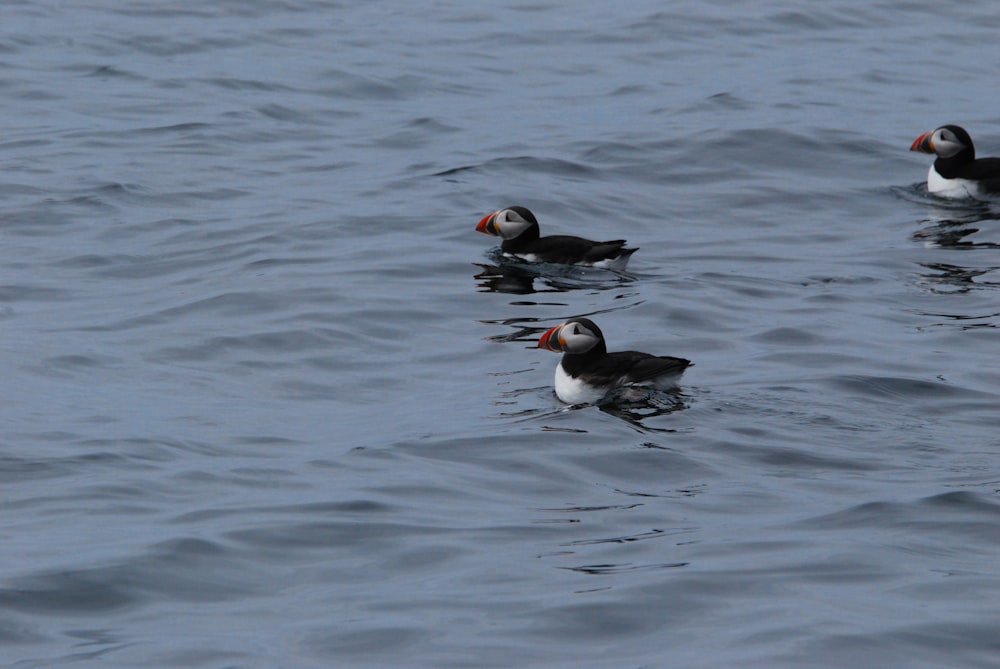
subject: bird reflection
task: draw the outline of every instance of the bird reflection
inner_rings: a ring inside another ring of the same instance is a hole
[[[623,284],[632,282],[634,277],[622,270],[612,270],[576,267],[548,264],[532,264],[500,261],[495,264],[473,263],[480,270],[473,275],[479,292],[495,292],[513,294],[522,294],[564,292],[581,289],[602,290],[617,288]],[[534,285],[537,279],[540,286]]]
[[[537,274],[518,267],[503,268],[498,266],[485,264],[475,263],[482,271],[474,275],[481,292],[497,292],[515,294],[530,294],[536,292],[533,284]]]
[[[893,188],[894,192],[903,199],[928,206],[927,217],[918,222],[922,227],[912,234],[913,239],[932,247],[959,249],[988,248],[1000,248],[1000,227],[996,223],[1000,218],[999,202],[995,200],[983,200],[969,199],[957,200],[941,198],[927,192],[925,183],[908,188]],[[978,233],[996,236],[996,241],[980,239],[973,240],[968,238]]]
[[[1000,221],[1000,213],[988,212],[990,213],[958,217],[928,219],[922,222],[932,224],[922,228],[913,233],[913,239],[922,242],[931,247],[955,249],[993,249],[1000,248],[1000,241],[992,241],[984,239],[966,239],[981,232],[988,234],[992,232],[1000,237],[1000,228],[991,221]],[[992,227],[980,226],[983,222]]]
[[[650,419],[670,414],[688,408],[685,397],[679,393],[650,390],[642,397],[616,398],[599,406],[601,411],[616,417],[644,432],[675,432],[675,429],[650,427],[642,422]],[[629,389],[633,391],[638,389]]]
[[[498,418],[511,419],[518,423],[529,422],[535,423],[554,419],[570,412],[595,408],[604,413],[618,418],[637,430],[646,433],[675,433],[677,429],[647,425],[646,421],[671,414],[688,408],[687,397],[679,392],[670,392],[650,390],[637,395],[634,388],[629,396],[615,397],[598,405],[586,404],[563,406],[554,409],[537,407],[520,409],[515,407],[522,396],[534,397],[552,394],[551,386],[526,388],[503,392],[495,404],[505,409],[497,415]],[[549,432],[568,432],[587,433],[587,429],[576,426],[571,427],[543,424],[540,429]]]
[[[920,263],[921,266],[933,273],[921,273],[922,278],[940,287],[934,289],[934,292],[947,293],[963,293],[971,291],[979,287],[999,287],[1000,283],[993,281],[977,281],[978,278],[1000,269],[1000,267],[972,268],[963,267],[945,263]]]
[[[924,243],[925,247],[960,251],[971,251],[987,249],[1000,249],[1000,202],[994,199],[986,200],[969,199],[959,200],[939,198],[927,192],[926,185],[922,184],[908,189],[893,189],[901,198],[927,205],[927,217],[918,222],[922,227],[912,234],[912,240]],[[960,257],[968,258],[966,265],[980,264],[972,267],[940,262],[919,262],[919,266],[925,270],[920,275],[927,283],[931,291],[939,294],[965,293],[978,289],[999,287],[1000,283],[982,279],[987,275],[1000,270],[1000,266],[982,264],[984,258],[980,253]],[[961,256],[952,255],[948,258],[953,260]]]

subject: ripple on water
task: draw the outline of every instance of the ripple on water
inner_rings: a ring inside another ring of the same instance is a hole
[[[145,553],[125,558],[118,564],[87,569],[49,571],[19,578],[13,587],[0,589],[0,605],[23,612],[86,616],[93,613],[132,608],[151,598],[194,603],[217,602],[250,596],[258,591],[253,567],[219,544],[201,539],[175,539],[152,546]],[[234,561],[242,562],[248,570],[242,573],[233,569]]]
[[[134,3],[5,3],[4,7],[2,270],[4,417],[0,453],[3,490],[0,644],[13,665],[176,666],[549,666],[986,667],[996,658],[997,405],[996,336],[1000,229],[997,203],[943,200],[925,192],[929,158],[906,151],[914,134],[958,109],[990,109],[998,14],[990,3],[829,3],[806,12],[768,3],[574,3],[437,3],[434,12],[400,2]],[[574,315],[595,315],[612,346],[692,358],[682,391],[599,407],[565,407],[552,395],[553,356],[533,346],[543,329]],[[627,239],[640,248],[626,274],[504,262],[473,226],[484,213],[517,202],[532,207],[546,233]],[[932,58],[931,42],[966,66]],[[989,129],[989,114],[967,122]]]

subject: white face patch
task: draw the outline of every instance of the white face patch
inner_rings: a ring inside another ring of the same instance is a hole
[[[494,227],[503,239],[512,239],[517,237],[530,227],[532,224],[524,219],[516,212],[510,209],[505,209],[500,211],[495,215],[494,222]]]
[[[934,152],[939,156],[943,158],[948,158],[955,155],[967,147],[949,130],[945,128],[939,128],[931,135],[931,141],[934,147]]]
[[[594,347],[599,341],[599,337],[593,332],[581,324],[576,322],[570,322],[563,326],[558,333],[560,341],[563,342],[563,351],[570,353],[582,353],[587,351]]]

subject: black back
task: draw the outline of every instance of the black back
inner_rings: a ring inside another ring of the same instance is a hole
[[[559,263],[596,262],[633,253],[638,249],[624,249],[625,240],[613,240],[597,242],[574,236],[564,235],[557,235],[538,237],[538,227],[532,226],[516,238],[502,241],[501,248],[504,252],[515,254],[533,254],[546,261]]]
[[[608,353],[600,329],[588,319],[577,319],[584,325],[601,336],[596,345],[584,353],[564,353],[561,364],[566,373],[575,378],[581,378],[594,385],[611,385],[619,383],[635,383],[650,380],[661,376],[681,373],[692,364],[690,360],[669,356],[657,356],[637,351],[625,351]]]

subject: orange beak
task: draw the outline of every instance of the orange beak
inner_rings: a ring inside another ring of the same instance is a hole
[[[549,329],[543,333],[538,342],[537,348],[544,348],[551,351],[558,352],[562,352],[562,343],[559,338],[558,333],[562,326],[562,323]]]
[[[495,227],[491,225],[493,217],[498,213],[494,212],[483,217],[476,226],[476,231],[487,234],[496,235]]]
[[[924,153],[933,154],[934,152],[934,147],[931,138],[933,131],[929,131],[922,134],[915,139],[911,145],[910,150]]]

